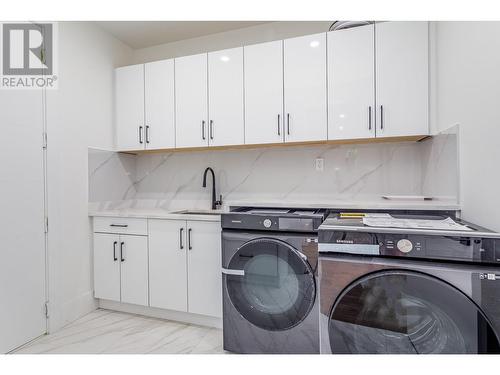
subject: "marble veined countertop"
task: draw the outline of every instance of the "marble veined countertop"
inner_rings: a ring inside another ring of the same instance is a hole
[[[121,217],[163,219],[176,219],[208,221],[220,221],[220,214],[228,211],[230,207],[243,206],[265,207],[288,208],[319,208],[342,209],[375,209],[386,210],[390,209],[403,210],[439,210],[456,211],[460,210],[460,205],[451,200],[442,200],[438,199],[432,200],[389,200],[381,198],[377,200],[320,200],[316,201],[308,200],[265,200],[261,199],[237,200],[225,200],[223,209],[217,210],[198,209],[182,210],[170,210],[159,208],[146,208],[130,207],[113,209],[99,208],[89,208],[89,216],[93,217],[97,216],[104,217]]]
[[[444,210],[455,211],[460,210],[460,205],[452,200],[389,200],[381,198],[380,199],[368,200],[364,201],[358,200],[325,200],[313,201],[309,200],[305,201],[300,200],[296,201],[285,200],[281,201],[251,200],[232,200],[224,202],[228,207],[243,206],[266,207],[275,207],[279,208],[283,207],[300,208],[319,208],[342,209],[386,209],[409,210]]]
[[[89,217],[126,217],[135,218],[158,219],[176,219],[185,220],[208,221],[213,221],[217,222],[220,221],[220,214],[225,210],[183,210],[171,211],[159,208],[124,208],[120,209],[89,209]]]

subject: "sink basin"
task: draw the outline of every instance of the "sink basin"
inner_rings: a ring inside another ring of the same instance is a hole
[[[173,214],[177,214],[196,215],[219,215],[224,211],[218,210],[182,210],[178,211],[172,212]]]

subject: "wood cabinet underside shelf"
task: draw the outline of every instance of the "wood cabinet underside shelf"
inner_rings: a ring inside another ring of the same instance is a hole
[[[123,153],[144,154],[153,153],[168,153],[175,152],[198,151],[208,151],[237,150],[246,149],[271,148],[283,147],[281,148],[291,147],[310,146],[333,145],[360,144],[380,143],[403,142],[419,142],[431,137],[428,135],[415,135],[413,136],[405,136],[381,138],[367,138],[343,140],[336,140],[314,141],[305,142],[283,143],[254,144],[250,144],[227,146],[196,147],[186,148],[170,148],[150,150],[143,150],[117,151]]]

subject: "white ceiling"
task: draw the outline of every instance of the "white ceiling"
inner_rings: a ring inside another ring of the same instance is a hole
[[[265,23],[265,22],[214,21],[101,21],[96,23],[101,27],[132,48],[138,49],[171,42],[198,37],[211,34],[233,30]]]

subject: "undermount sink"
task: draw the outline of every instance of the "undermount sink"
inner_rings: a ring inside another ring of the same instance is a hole
[[[173,214],[177,214],[196,215],[219,215],[224,211],[220,210],[182,210],[178,211],[172,212]]]

